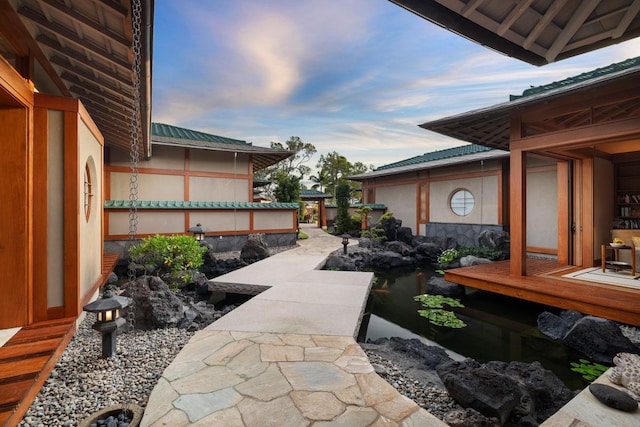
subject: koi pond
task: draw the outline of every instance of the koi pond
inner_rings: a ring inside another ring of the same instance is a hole
[[[363,321],[361,337],[373,340],[384,337],[398,336],[404,338],[423,337],[465,357],[470,357],[482,363],[493,360],[530,362],[537,361],[553,372],[572,390],[581,389],[588,384],[578,373],[571,371],[570,363],[586,357],[580,353],[542,334],[537,328],[537,316],[545,310],[557,314],[559,309],[467,287],[465,296],[461,301],[465,308],[451,308],[468,326],[460,329],[453,329],[430,324],[427,319],[417,314],[422,305],[412,297],[425,293],[427,280],[438,273],[428,267],[420,269],[375,272],[376,282],[373,287],[368,309]]]

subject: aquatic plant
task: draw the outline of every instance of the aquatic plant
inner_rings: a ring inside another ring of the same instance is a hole
[[[570,362],[571,370],[581,374],[583,378],[589,382],[591,382],[596,379],[606,371],[609,370],[607,366],[585,359],[579,359],[579,362]]]
[[[439,295],[423,294],[414,297],[414,301],[419,301],[425,309],[418,310],[419,315],[428,319],[429,322],[435,325],[453,328],[462,328],[467,326],[465,322],[458,318],[455,313],[449,310],[444,310],[444,306],[445,304],[451,307],[465,307],[458,299]]]
[[[445,250],[437,257],[437,262],[442,265],[446,265],[450,264],[460,258],[460,254],[458,250],[454,248],[450,248]]]

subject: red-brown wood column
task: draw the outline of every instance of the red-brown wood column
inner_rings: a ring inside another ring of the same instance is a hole
[[[526,276],[526,152],[521,149],[514,149],[512,146],[510,158],[510,224],[510,274],[517,276]]]

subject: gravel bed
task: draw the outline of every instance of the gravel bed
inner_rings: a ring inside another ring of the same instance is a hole
[[[178,328],[143,331],[136,331],[119,335],[117,341],[117,353],[109,359],[101,358],[101,335],[90,327],[95,321],[95,314],[89,314],[82,323],[26,414],[19,426],[76,426],[91,414],[101,409],[117,404],[135,404],[144,408],[152,390],[164,370],[188,341],[193,333]]]
[[[448,394],[443,388],[428,384],[407,374],[405,371],[392,362],[383,357],[374,350],[370,348],[365,348],[364,350],[376,372],[380,377],[384,379],[396,389],[401,394],[409,398],[433,415],[442,420],[445,414],[455,409],[463,409]]]

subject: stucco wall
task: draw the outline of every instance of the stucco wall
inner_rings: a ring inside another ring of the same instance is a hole
[[[79,252],[80,296],[85,296],[100,277],[102,273],[102,219],[103,181],[102,159],[103,148],[100,142],[83,121],[78,123],[78,159],[77,168],[79,188],[79,204],[78,215],[80,248]],[[91,176],[91,203],[89,219],[86,218],[84,206],[84,184],[85,166],[88,166]]]
[[[139,173],[137,178],[138,182],[138,200],[163,200],[180,201],[184,200],[184,176]],[[109,199],[114,200],[128,200],[130,191],[129,186],[130,174],[127,172],[110,172],[110,194]]]
[[[173,147],[158,145],[153,145],[153,158],[146,160],[141,160],[138,166],[142,168],[159,169],[180,170],[184,170],[184,157],[185,149],[180,147]],[[111,151],[109,164],[113,166],[129,167],[130,164],[129,153],[113,149]]]
[[[268,211],[256,211],[254,214],[254,230],[291,229],[295,227],[294,215],[290,212]]]
[[[181,212],[150,211],[138,210],[138,214],[137,233],[142,234],[173,233],[185,233],[185,214]],[[129,231],[129,213],[126,211],[115,211],[109,212],[108,228],[106,231],[107,235],[127,235]]]
[[[227,152],[200,150],[191,149],[189,155],[189,169],[192,171],[198,171],[236,174],[245,175],[249,173],[249,158],[247,154]]]
[[[416,230],[416,184],[408,184],[377,187],[375,195],[376,203],[381,203],[387,206],[387,212],[393,212],[394,218],[402,220],[402,225],[411,228],[414,234]]]
[[[64,115],[62,111],[48,110],[48,145],[47,200],[47,307],[64,306],[64,186],[64,142],[63,123]]]
[[[247,179],[220,178],[198,177],[190,177],[189,182],[190,201],[222,201],[249,202],[249,183]]]
[[[429,193],[429,208],[430,206],[429,218],[430,222],[477,224],[498,224],[498,177],[494,175],[480,178],[469,178],[446,180],[430,182]],[[460,189],[466,189],[473,195],[475,204],[471,212],[465,216],[456,215],[450,208],[450,199],[453,193]]]
[[[241,210],[236,212],[230,211],[195,211],[190,214],[190,227],[199,223],[207,230],[211,232],[216,232],[246,230],[250,230],[250,212]]]
[[[527,226],[526,241],[527,247],[532,247],[552,249],[557,249],[558,245],[558,224],[557,211],[558,207],[557,178],[557,173],[555,169],[551,171],[531,172],[527,173],[526,204]]]

